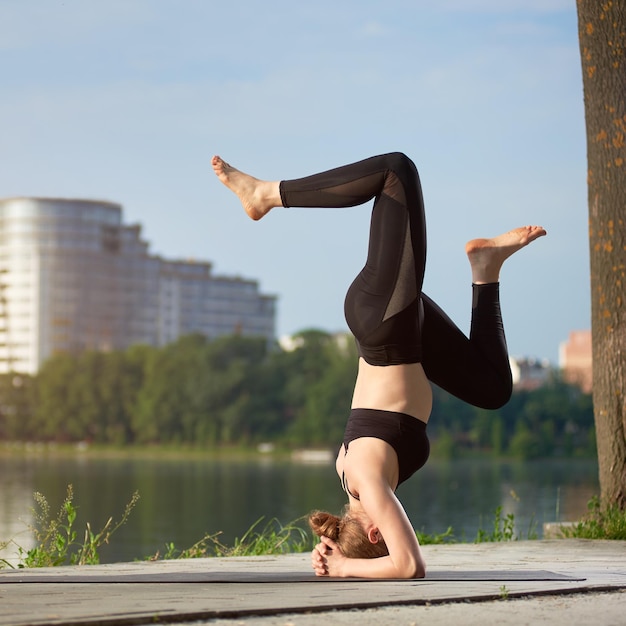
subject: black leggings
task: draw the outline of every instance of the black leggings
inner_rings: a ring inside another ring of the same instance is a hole
[[[426,236],[424,207],[418,172],[412,161],[401,152],[374,157],[352,164],[296,180],[280,181],[280,191],[283,207],[306,207],[335,208],[359,205],[374,199],[366,264],[348,290],[345,302],[346,321],[357,341],[360,355],[371,365],[388,365],[421,362],[429,380],[470,404],[489,409],[497,408],[508,402],[512,389],[512,380],[500,309],[498,284],[472,285],[473,293],[471,331],[468,339],[439,307],[422,292],[426,255]]]

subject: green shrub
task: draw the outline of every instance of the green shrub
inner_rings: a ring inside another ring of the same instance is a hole
[[[564,537],[571,538],[598,539],[611,540],[626,540],[626,511],[621,509],[616,505],[602,507],[599,497],[593,497],[588,504],[588,514],[579,522],[570,527],[561,527],[561,531]]]

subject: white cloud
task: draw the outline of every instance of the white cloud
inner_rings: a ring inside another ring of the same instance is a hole
[[[389,28],[379,21],[370,20],[363,24],[359,29],[360,34],[366,37],[378,37],[382,35],[388,34],[390,32]]]

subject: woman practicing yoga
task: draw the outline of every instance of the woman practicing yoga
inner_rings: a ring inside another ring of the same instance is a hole
[[[429,445],[426,429],[432,405],[430,381],[474,406],[495,410],[510,400],[512,381],[499,301],[499,272],[506,258],[547,232],[539,226],[520,227],[494,238],[470,240],[465,246],[472,272],[472,315],[469,339],[422,290],[426,253],[425,219],[421,188],[415,164],[402,153],[390,153],[296,180],[266,182],[240,172],[215,155],[211,162],[218,179],[236,194],[250,217],[258,221],[274,207],[350,207],[374,200],[366,264],[349,288],[345,301],[345,318],[358,343],[359,365],[350,414],[335,467],[349,500],[343,518],[319,511],[311,514],[308,521],[320,540],[312,553],[312,566],[317,576],[385,578],[409,578],[425,576],[425,563],[413,528],[395,493],[396,487],[423,466],[429,457]]]

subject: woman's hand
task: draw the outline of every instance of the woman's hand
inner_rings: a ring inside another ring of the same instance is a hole
[[[340,572],[342,565],[346,559],[336,542],[327,537],[321,536],[319,542],[312,551],[312,568],[317,576],[341,576]]]

